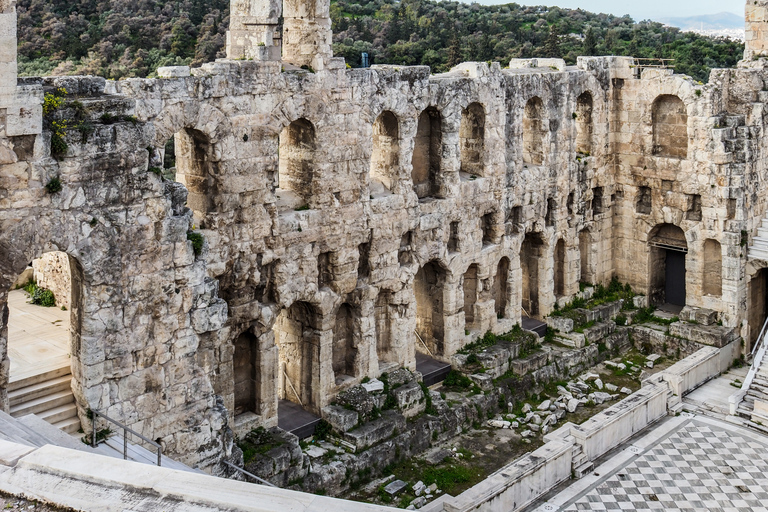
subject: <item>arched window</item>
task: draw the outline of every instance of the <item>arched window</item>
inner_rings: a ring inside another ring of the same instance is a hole
[[[463,276],[463,284],[464,306],[463,308],[465,321],[465,329],[470,330],[474,327],[476,318],[475,307],[477,301],[478,289],[478,268],[477,264],[472,264]]]
[[[445,273],[435,261],[428,263],[418,271],[414,279],[414,291],[416,303],[416,331],[427,346],[432,354],[442,355],[444,351],[444,322],[443,313]],[[421,343],[416,343],[417,351],[422,349]]]
[[[554,258],[554,291],[556,297],[561,297],[565,295],[565,244],[563,239],[559,239],[555,247]]]
[[[576,127],[577,131],[576,144],[576,152],[587,155],[591,153],[592,147],[592,141],[593,125],[592,120],[593,100],[592,95],[588,92],[583,92],[577,99],[577,106],[575,114]]]
[[[462,113],[460,129],[460,144],[461,172],[479,177],[483,177],[484,135],[485,137],[485,111],[482,105],[478,103],[471,103]]]
[[[679,97],[672,95],[662,95],[655,100],[652,107],[653,139],[653,154],[659,156],[683,159],[687,158],[688,148],[688,118],[685,106]]]
[[[543,103],[541,99],[537,97],[533,97],[527,103],[524,111],[523,124],[523,163],[531,165],[542,165],[544,161],[545,148],[544,147],[544,138],[546,131],[545,121],[544,117],[545,113]]]
[[[538,317],[540,313],[539,300],[539,286],[540,282],[539,275],[540,260],[543,256],[544,246],[543,238],[540,233],[529,233],[526,236],[521,247],[520,258],[520,262],[522,278],[521,282],[522,292],[522,302],[523,314],[530,317]]]
[[[312,123],[303,118],[294,121],[284,128],[279,139],[279,159],[278,182],[278,204],[290,208],[294,208],[308,205],[311,199],[314,174],[314,153],[316,148],[315,129]]]
[[[391,192],[398,175],[399,165],[399,124],[395,115],[389,111],[384,111],[379,116],[373,126],[373,149],[370,168],[372,193],[387,191]]]
[[[412,178],[414,190],[419,198],[431,197],[439,195],[439,185],[442,150],[442,118],[438,110],[432,106],[422,112],[419,118],[412,159]]]
[[[509,270],[510,262],[507,257],[502,257],[498,263],[497,270],[493,284],[493,289],[495,301],[495,311],[498,319],[506,318],[507,298],[508,291],[507,288],[509,276]]]
[[[275,323],[273,330],[278,351],[279,364],[278,373],[278,398],[293,402],[319,415],[319,398],[316,387],[312,384],[317,382],[319,374],[319,342],[317,336],[318,314],[313,306],[305,302],[296,302],[290,307],[281,311]]]
[[[584,229],[579,234],[580,271],[580,282],[591,284],[595,282],[592,266],[592,250],[591,235],[588,229]]]
[[[213,159],[213,148],[208,137],[200,131],[189,129],[185,129],[175,134],[175,154],[176,180],[185,185],[188,191],[187,204],[196,218],[200,223],[211,208],[211,197],[209,190],[214,178],[218,173],[216,167],[217,163]]]
[[[251,332],[244,332],[235,340],[233,363],[235,416],[248,412],[259,413],[257,372],[261,371],[258,359],[259,351],[257,338]]]
[[[349,304],[344,303],[339,308],[336,317],[334,329],[333,358],[333,371],[338,385],[343,381],[345,377],[353,377],[357,374],[355,366],[356,362],[357,350],[354,340],[354,332],[355,334],[353,311]]]
[[[703,260],[703,265],[702,286],[704,295],[718,296],[722,296],[722,253],[721,244],[717,241],[712,239],[708,239],[704,241]]]

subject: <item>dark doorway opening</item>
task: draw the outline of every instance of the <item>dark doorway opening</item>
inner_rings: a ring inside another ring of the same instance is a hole
[[[685,306],[686,302],[686,291],[685,287],[686,281],[685,256],[685,252],[667,249],[665,259],[665,288],[666,302],[673,305]]]

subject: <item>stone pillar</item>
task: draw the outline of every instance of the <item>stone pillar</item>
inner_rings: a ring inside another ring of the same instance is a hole
[[[17,21],[15,9],[15,0],[0,0],[0,110],[14,103],[17,78]],[[4,112],[0,116],[0,133],[5,127],[5,117]]]
[[[227,33],[227,59],[251,59],[263,61],[279,61],[281,57],[281,46],[278,20],[282,12],[282,0],[231,0],[230,9],[230,27]]]
[[[768,0],[747,0],[746,5],[746,42],[744,60],[750,60],[756,57],[763,56],[768,57]]]
[[[308,66],[317,71],[326,68],[332,56],[332,38],[329,0],[286,0],[284,6],[283,51],[283,61],[298,66]]]

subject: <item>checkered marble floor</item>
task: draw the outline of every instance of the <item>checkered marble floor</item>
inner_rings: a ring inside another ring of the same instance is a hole
[[[697,511],[748,512],[768,512],[768,446],[756,440],[759,436],[746,432],[692,419],[655,445],[561,510],[573,511],[634,510]]]

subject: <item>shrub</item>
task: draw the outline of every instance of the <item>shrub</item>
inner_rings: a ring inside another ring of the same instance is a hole
[[[187,239],[192,242],[193,248],[194,253],[196,257],[200,255],[202,251],[204,244],[204,236],[200,233],[196,233],[191,231],[187,233]]]
[[[467,377],[461,373],[455,370],[451,370],[446,377],[443,383],[444,386],[451,387],[456,387],[461,388],[468,389],[472,387],[472,381]]]
[[[35,305],[46,307],[50,307],[55,306],[55,298],[54,294],[51,290],[44,288],[39,287],[35,284],[34,289],[31,295],[31,303]]]

